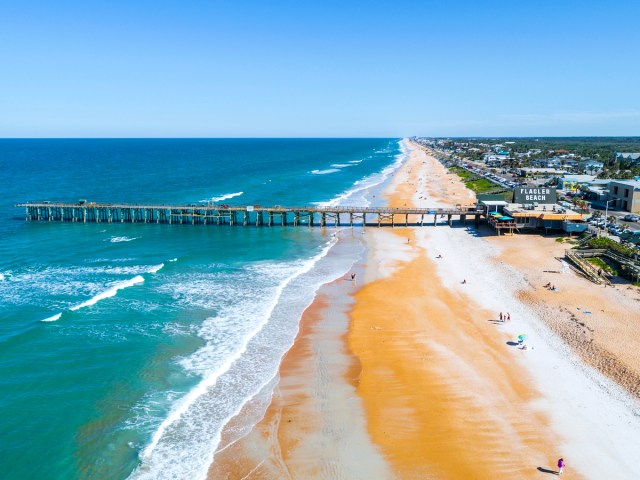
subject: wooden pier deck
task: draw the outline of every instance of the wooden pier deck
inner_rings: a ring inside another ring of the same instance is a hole
[[[52,221],[90,223],[145,223],[184,224],[260,226],[331,226],[357,225],[368,226],[402,226],[431,224],[436,225],[444,218],[450,227],[455,217],[465,224],[470,216],[477,225],[485,212],[474,206],[458,206],[454,208],[403,208],[339,206],[329,207],[308,206],[300,207],[264,206],[256,205],[245,206],[213,205],[145,205],[98,203],[70,203],[32,202],[15,205],[25,208],[25,221]]]

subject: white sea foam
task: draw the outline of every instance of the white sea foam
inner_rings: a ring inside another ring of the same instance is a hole
[[[317,175],[324,175],[339,172],[340,170],[336,168],[332,168],[330,169],[320,170],[316,169],[311,171],[310,173]]]
[[[112,243],[129,242],[140,238],[142,237],[137,237],[117,236],[113,236],[108,239],[105,239],[105,241],[109,241]]]
[[[135,258],[128,258],[124,257],[126,258],[101,258],[89,259],[85,262],[88,263],[115,263],[132,262],[136,260]]]
[[[1,273],[0,274],[0,281],[4,281],[5,279],[5,275]]]
[[[331,167],[339,168],[343,168],[352,167],[356,165],[351,163],[345,164],[335,163],[337,164],[331,164]]]
[[[176,258],[172,258],[174,259],[169,260],[169,262],[175,262],[179,259]]]
[[[252,280],[239,290],[237,284],[229,285],[242,299],[234,298],[234,302],[204,322],[199,334],[207,342],[206,346],[179,362],[186,370],[201,375],[202,379],[197,386],[176,402],[166,417],[153,433],[151,440],[140,455],[141,464],[130,476],[135,479],[193,478],[205,478],[213,453],[219,442],[222,428],[242,407],[245,403],[258,394],[277,372],[279,361],[293,341],[297,332],[300,315],[311,302],[320,285],[345,272],[336,273],[333,269],[314,268],[336,242],[333,237],[317,255],[307,260],[282,264],[267,263],[249,266],[241,273]],[[255,281],[264,301],[256,302],[255,291],[252,286]],[[224,298],[229,292],[220,284],[222,291],[212,293]],[[240,329],[243,337],[229,340],[228,335],[233,335]],[[349,269],[351,265],[340,262],[339,267]],[[157,418],[158,408],[149,413]]]
[[[160,270],[165,266],[164,263],[160,263],[162,264],[155,265],[148,268],[147,267],[146,273],[156,273]]]
[[[353,160],[348,162],[351,164],[358,164],[362,162],[362,160]]]
[[[228,193],[220,196],[216,196],[212,197],[209,199],[200,200],[200,203],[217,202],[237,197],[243,195],[244,192],[237,192],[233,193]]]
[[[43,322],[52,322],[56,321],[60,319],[62,315],[62,313],[59,313],[45,319],[41,320]]]
[[[75,311],[85,307],[91,306],[95,304],[101,300],[115,296],[119,290],[127,288],[144,282],[144,277],[138,275],[128,280],[119,282],[116,283],[106,290],[96,295],[88,300],[77,305],[73,306],[68,309],[71,311]]]

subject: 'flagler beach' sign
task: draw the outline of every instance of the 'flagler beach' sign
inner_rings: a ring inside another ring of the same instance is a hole
[[[535,188],[521,187],[514,190],[514,202],[524,204],[536,202],[542,204],[553,204],[557,202],[556,192],[556,188]]]

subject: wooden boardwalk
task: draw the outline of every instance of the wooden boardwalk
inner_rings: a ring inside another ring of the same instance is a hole
[[[404,208],[339,206],[331,207],[284,207],[280,206],[264,207],[259,205],[245,206],[213,205],[137,205],[131,204],[34,202],[15,205],[25,208],[25,220],[30,221],[53,221],[91,223],[143,223],[263,226],[301,226],[353,225],[372,226],[402,226],[436,224],[443,219],[451,226],[454,219],[458,219],[465,224],[468,217],[472,217],[477,225],[484,212],[474,206],[458,206],[454,208]]]
[[[609,249],[577,249],[575,250],[565,250],[565,257],[574,263],[588,279],[595,283],[600,284],[611,285],[608,274],[600,268],[585,260],[586,258],[599,257],[606,257],[618,263],[621,267],[626,269],[632,280],[636,282],[640,280],[640,261],[619,254]]]

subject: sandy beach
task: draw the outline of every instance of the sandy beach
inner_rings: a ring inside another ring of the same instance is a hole
[[[622,479],[640,478],[640,385],[638,289],[624,285],[605,289],[579,277],[557,259],[567,247],[550,238],[535,235],[495,237],[470,225],[447,226],[443,218],[440,225],[411,228],[368,228],[361,235],[367,246],[367,257],[354,270],[357,279],[340,278],[322,288],[312,306],[304,314],[296,342],[283,360],[272,400],[262,420],[245,436],[233,436],[233,425],[228,426],[209,473],[210,478],[249,479],[290,478],[311,479],[544,478],[555,471],[558,457],[565,457],[565,478]],[[474,194],[423,149],[408,143],[410,154],[384,193],[389,205],[441,206],[474,203]],[[517,344],[518,334],[527,334],[526,351]],[[510,322],[499,322],[499,312],[510,313]],[[559,290],[551,292],[542,286],[551,280]],[[343,242],[356,241],[343,233]],[[242,412],[234,422],[242,423]]]

